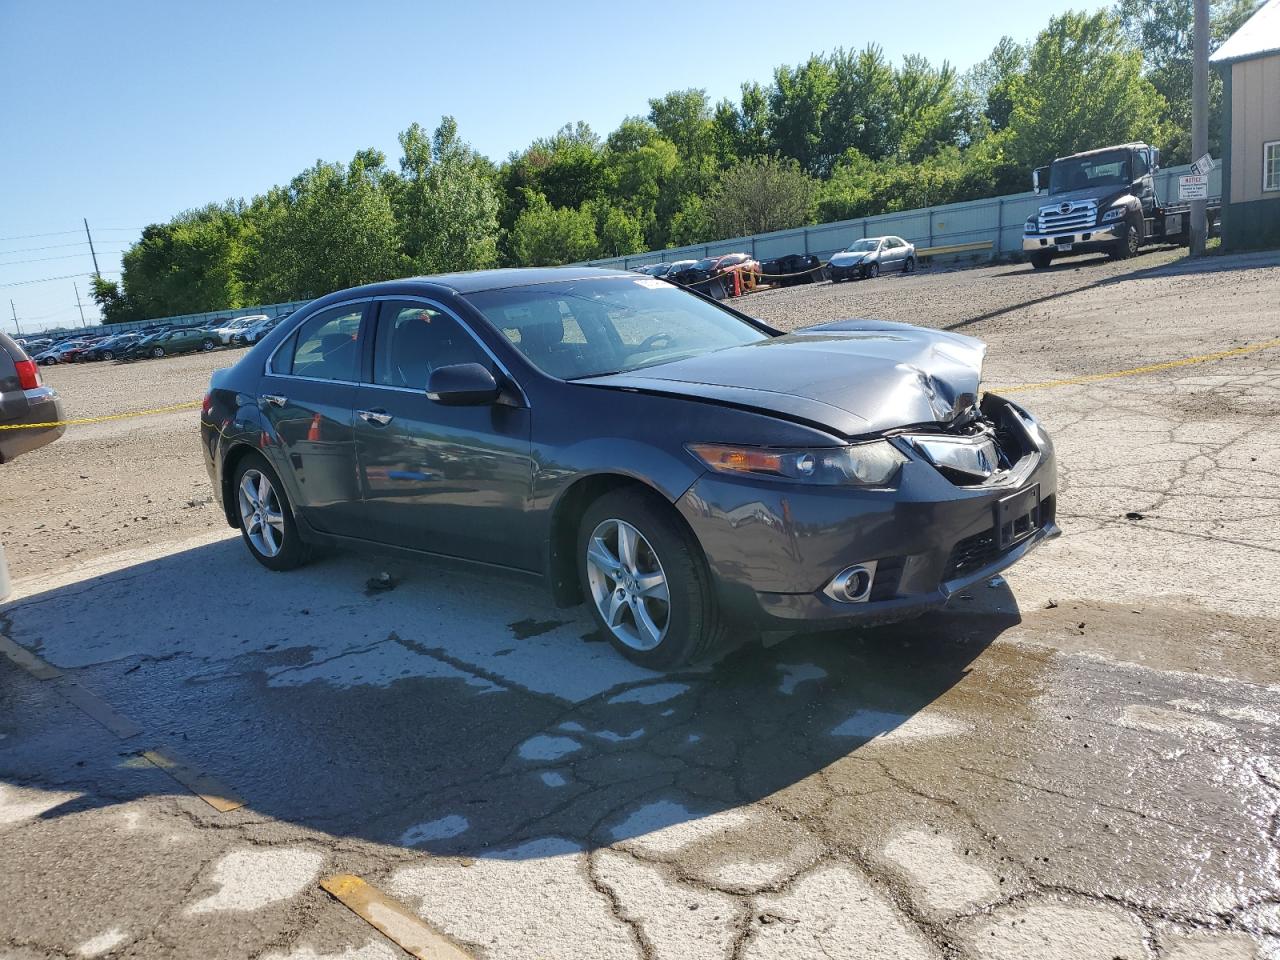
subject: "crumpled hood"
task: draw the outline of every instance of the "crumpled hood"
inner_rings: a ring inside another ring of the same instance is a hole
[[[873,257],[877,251],[859,252],[848,252],[846,251],[834,254],[829,258],[829,264],[840,267],[855,265],[863,261],[864,258]]]
[[[582,384],[680,395],[754,409],[817,426],[844,437],[864,436],[918,424],[948,422],[976,401],[986,347],[981,341],[961,335],[885,321],[850,320],[820,325],[762,341],[629,372],[575,381]]]

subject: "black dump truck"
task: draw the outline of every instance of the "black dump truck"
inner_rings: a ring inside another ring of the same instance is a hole
[[[1047,267],[1056,256],[1104,252],[1117,259],[1134,256],[1145,242],[1189,243],[1190,203],[1164,203],[1155,190],[1154,172],[1159,169],[1159,150],[1144,143],[1128,143],[1061,157],[1033,172],[1033,188],[1047,200],[1024,224],[1023,252],[1037,270]],[[1211,232],[1220,210],[1220,197],[1207,201],[1207,226]]]

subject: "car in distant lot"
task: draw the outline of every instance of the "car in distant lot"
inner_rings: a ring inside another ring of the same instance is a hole
[[[169,355],[202,350],[206,351],[215,349],[218,345],[218,339],[212,331],[201,328],[175,328],[143,338],[135,343],[122,354],[123,359],[159,358]]]
[[[265,314],[258,314],[238,317],[212,327],[210,332],[216,336],[223,345],[229,345],[232,341],[234,334],[244,331],[258,322],[269,319]]]
[[[42,447],[58,439],[65,431],[62,401],[53,389],[43,384],[36,362],[22,347],[6,334],[0,331],[0,425],[8,429],[0,429],[0,463],[8,462],[20,455]],[[34,424],[58,424],[54,426],[28,426]]]
[[[232,334],[231,344],[241,346],[255,343],[276,326],[282,318],[278,317],[264,317],[254,323]]]
[[[650,264],[632,268],[633,272],[660,278],[666,276],[672,268],[672,264],[666,263],[659,263],[657,264]]]
[[[827,270],[829,278],[833,283],[851,279],[875,278],[884,270],[899,269],[906,274],[915,270],[915,245],[897,236],[883,236],[863,239],[856,241],[844,250],[831,256]]]
[[[96,342],[81,352],[78,358],[80,362],[103,361],[110,361],[120,356],[141,338],[139,334],[131,332],[127,332],[106,337]]]
[[[965,335],[881,321],[845,320],[786,333],[683,289],[628,272],[569,267],[483,271],[385,282],[333,293],[309,304],[212,379],[201,407],[201,441],[215,496],[255,560],[273,571],[296,567],[320,544],[390,547],[503,567],[543,579],[561,605],[585,601],[600,630],[623,655],[649,668],[668,668],[705,658],[732,635],[758,630],[776,638],[805,629],[902,619],[939,607],[1055,535],[1056,471],[1053,445],[1031,413],[981,387],[984,344]]]
[[[759,272],[759,264],[746,253],[730,253],[701,259],[679,269],[674,265],[667,277],[684,286],[692,286],[704,293],[708,293],[709,281],[724,275],[734,269],[753,269]]]
[[[70,361],[86,343],[82,340],[67,340],[55,344],[33,357],[36,363],[47,366]]]
[[[789,254],[781,257],[763,261],[760,266],[760,271],[765,282],[785,286],[816,282],[821,277],[822,263],[818,256],[801,254]]]

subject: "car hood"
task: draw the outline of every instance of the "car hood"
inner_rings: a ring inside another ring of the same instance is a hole
[[[592,386],[676,395],[756,410],[815,426],[845,437],[867,436],[907,426],[949,422],[976,402],[986,348],[982,342],[962,335],[884,321],[850,320],[816,326],[754,343],[633,371],[575,381]]]
[[[1105,185],[1088,188],[1083,188],[1056,194],[1044,194],[1037,198],[1039,202],[1037,209],[1048,207],[1056,207],[1065,202],[1077,202],[1091,200],[1096,200],[1099,209],[1104,209],[1122,197],[1131,192],[1131,187],[1120,185]]]
[[[829,264],[836,266],[847,266],[859,263],[866,257],[874,256],[877,251],[857,252],[850,252],[846,251],[834,254],[830,257]]]

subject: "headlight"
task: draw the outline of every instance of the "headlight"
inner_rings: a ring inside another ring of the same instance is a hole
[[[759,447],[744,447],[702,443],[688,444],[687,449],[710,469],[716,472],[804,482],[822,485],[885,486],[891,482],[907,458],[888,442],[882,440],[837,447],[825,447],[806,449],[790,449]]]
[[[1038,227],[1037,217],[1033,216],[1027,218],[1024,225],[1024,233],[1033,233],[1037,231]]]
[[[1111,222],[1123,218],[1126,212],[1126,207],[1113,207],[1102,214],[1102,222]]]

